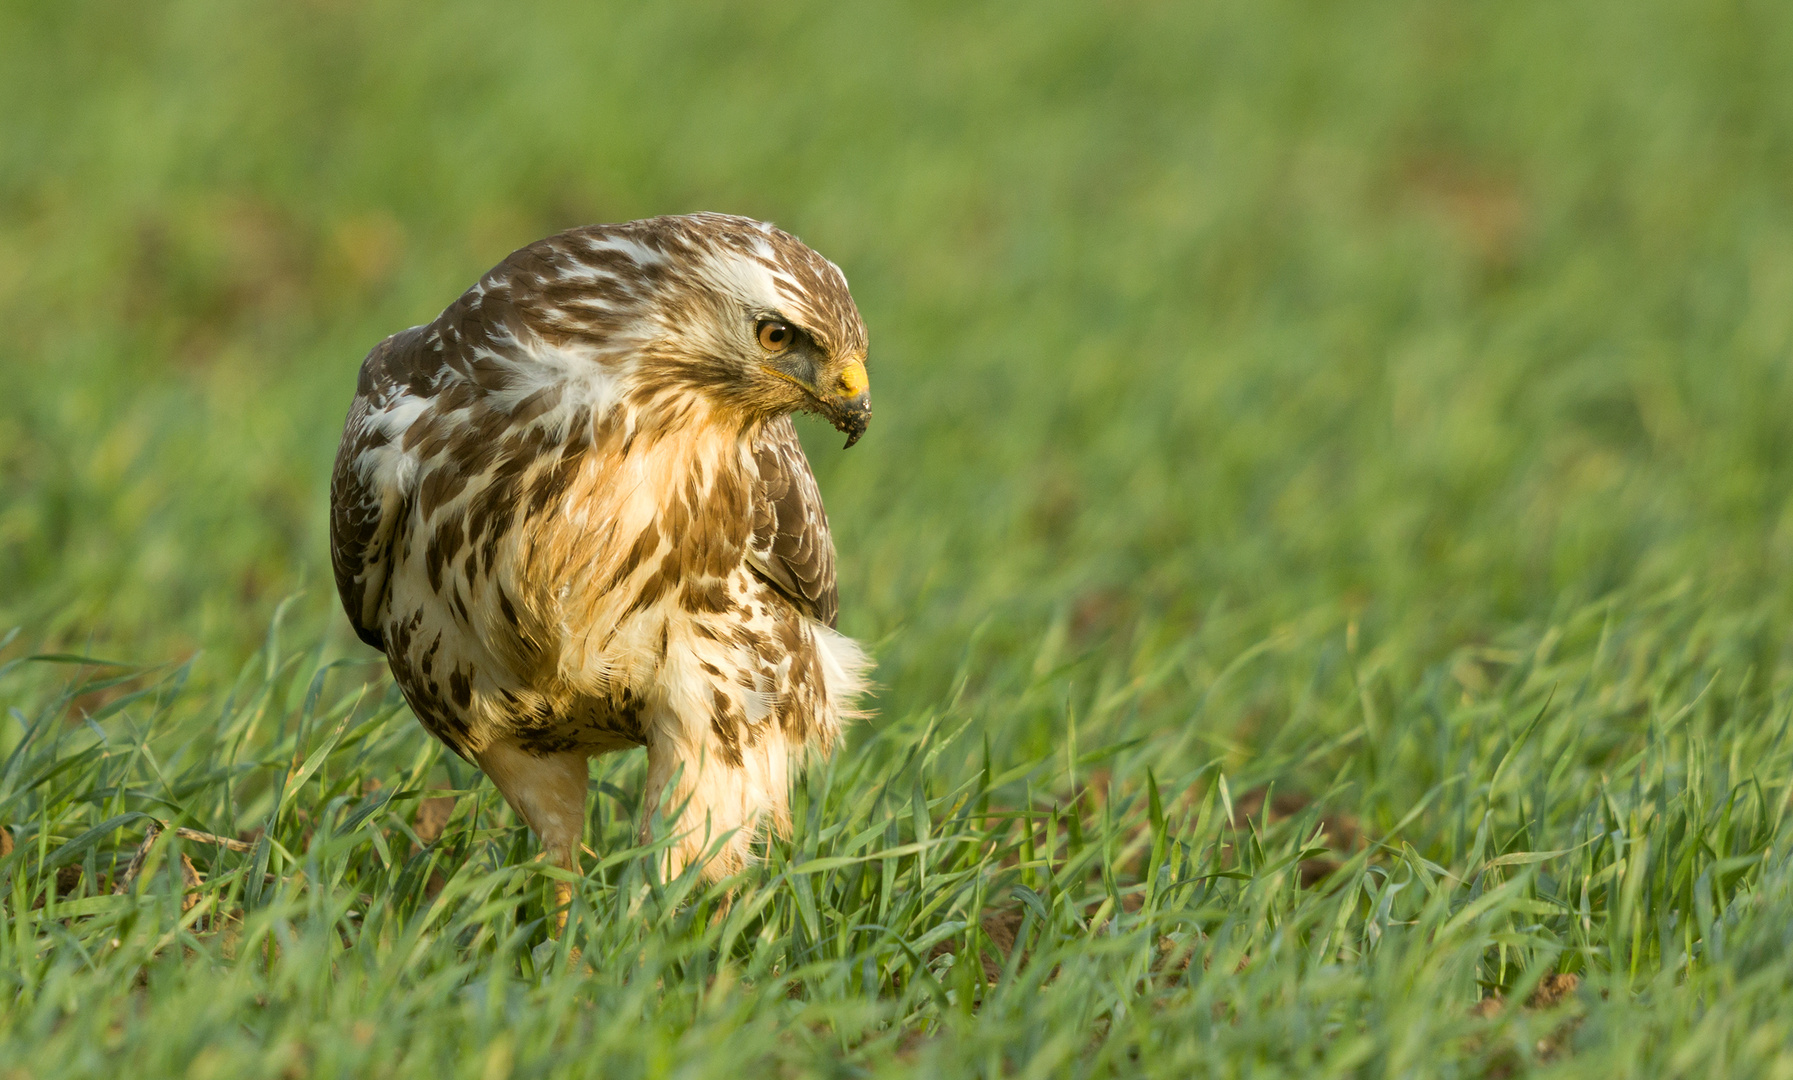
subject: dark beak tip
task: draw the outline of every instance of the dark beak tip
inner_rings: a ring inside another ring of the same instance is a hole
[[[868,429],[871,413],[868,396],[862,393],[852,398],[826,402],[818,411],[839,431],[848,436],[843,449],[852,448]]]
[[[843,449],[847,449],[856,444],[867,430],[870,417],[870,409],[862,403],[856,403],[835,418],[835,426],[848,437]]]
[[[868,415],[864,413],[855,413],[843,418],[842,422],[838,424],[837,428],[848,436],[843,449],[848,449],[857,443],[866,431],[868,426]]]

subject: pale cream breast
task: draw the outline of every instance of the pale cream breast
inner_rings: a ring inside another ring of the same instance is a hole
[[[608,436],[596,442],[557,506],[519,531],[516,570],[520,592],[554,646],[553,678],[572,693],[612,697],[627,688],[639,694],[651,691],[676,627],[668,625],[690,615],[683,601],[686,590],[706,573],[706,562],[726,561],[712,569],[731,569],[741,563],[741,552],[709,550],[747,532],[745,445],[733,425],[684,424],[657,438],[632,435],[630,423],[610,423]]]

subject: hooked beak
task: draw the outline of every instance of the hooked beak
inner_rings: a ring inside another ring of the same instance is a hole
[[[843,449],[852,447],[865,432],[870,418],[869,379],[863,361],[855,359],[844,367],[835,379],[835,386],[817,394],[825,416],[840,431],[849,437]]]
[[[854,359],[835,373],[818,375],[806,362],[802,367],[767,364],[764,368],[774,375],[800,386],[814,401],[814,410],[849,437],[844,448],[851,448],[865,432],[870,419],[869,380],[863,360]]]

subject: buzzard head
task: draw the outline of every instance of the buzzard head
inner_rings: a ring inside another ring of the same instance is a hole
[[[690,371],[698,375],[711,396],[755,419],[768,419],[798,410],[819,414],[848,436],[848,448],[864,434],[870,417],[865,328],[840,269],[801,242],[769,224],[721,215],[699,214],[670,220],[678,222],[700,252],[692,263],[698,270],[680,291],[695,302],[689,307],[673,302],[674,320]]]
[[[735,416],[746,428],[799,410],[819,414],[847,435],[849,448],[864,434],[870,417],[866,330],[840,269],[797,239],[767,223],[721,214],[701,213],[574,229],[520,250],[495,270],[486,295],[506,287],[538,337],[595,346],[600,357],[628,360],[636,399],[681,411],[695,394],[718,416]]]

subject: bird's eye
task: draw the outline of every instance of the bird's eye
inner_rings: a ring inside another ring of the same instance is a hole
[[[758,330],[758,340],[763,349],[773,353],[785,351],[794,341],[795,333],[792,327],[783,322],[775,320],[767,320],[760,323]]]

